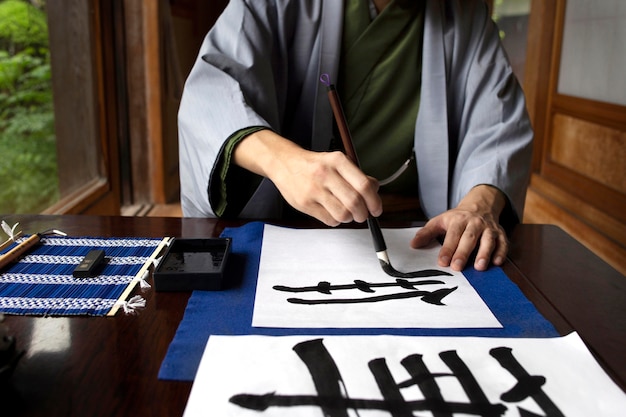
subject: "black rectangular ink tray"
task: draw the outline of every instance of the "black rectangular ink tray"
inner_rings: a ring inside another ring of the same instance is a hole
[[[156,291],[220,290],[224,281],[225,269],[231,246],[231,238],[200,238],[198,239],[173,239],[166,253],[154,273],[154,283]]]

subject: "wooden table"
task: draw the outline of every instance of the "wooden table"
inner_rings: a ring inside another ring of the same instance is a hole
[[[113,318],[91,317],[51,318],[23,316],[5,316],[4,324],[17,339],[18,347],[26,351],[6,388],[2,387],[0,398],[0,414],[8,416],[182,416],[192,383],[164,381],[157,380],[158,370],[183,315],[190,293],[157,293],[151,290],[143,295],[147,300],[147,307],[134,316],[120,312]],[[561,334],[566,334],[575,328],[606,370],[622,388],[626,390],[626,278],[598,258],[557,227],[541,225],[519,225],[511,235],[512,250],[503,269]],[[25,233],[30,234],[54,227],[74,236],[206,237],[219,235],[225,226],[237,225],[213,219],[182,219],[178,218],[8,215],[0,218],[11,224],[19,221]]]

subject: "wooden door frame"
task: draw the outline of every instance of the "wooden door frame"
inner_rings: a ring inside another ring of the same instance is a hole
[[[524,222],[535,223],[553,223],[560,226],[623,273],[626,271],[626,196],[618,191],[560,164],[552,158],[553,137],[556,117],[565,117],[623,132],[626,131],[626,110],[623,106],[565,95],[558,92],[561,52],[565,20],[566,0],[532,0],[529,24],[528,43],[524,88],[527,100],[528,109],[535,132],[535,138],[531,179],[528,192]]]
[[[565,17],[566,0],[533,0],[529,29],[529,46],[526,69],[527,79],[524,87],[535,132],[535,140],[532,173],[557,184],[579,199],[593,201],[595,206],[604,212],[626,224],[626,196],[620,193],[561,166],[550,159],[552,130],[551,120],[557,113],[576,117],[587,121],[626,131],[626,113],[623,106],[560,94],[558,90],[561,50]]]

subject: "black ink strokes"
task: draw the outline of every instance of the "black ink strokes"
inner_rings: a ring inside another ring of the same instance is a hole
[[[326,281],[321,281],[315,286],[293,287],[278,285],[273,286],[274,289],[279,291],[295,293],[312,292],[317,292],[329,295],[334,291],[356,289],[361,291],[370,293],[374,292],[373,288],[399,287],[405,289],[416,289],[417,285],[445,284],[445,281],[435,280],[408,281],[404,279],[398,279],[393,282],[379,283],[370,283],[360,280],[355,280],[353,284],[338,284],[334,285]]]
[[[327,304],[347,304],[370,303],[421,297],[423,302],[435,305],[445,305],[441,300],[454,291],[459,287],[443,288],[432,291],[421,290],[417,287],[431,285],[442,285],[446,282],[439,280],[419,280],[413,281],[398,277],[394,282],[373,283],[355,279],[352,284],[332,284],[326,281],[321,281],[315,286],[292,287],[281,285],[272,286],[274,290],[291,293],[317,293],[331,296],[335,293],[348,290],[357,290],[363,293],[374,294],[376,289],[387,288],[397,288],[407,290],[390,294],[373,295],[365,297],[304,299],[305,298],[287,298],[288,302],[294,304],[312,305]],[[419,271],[422,277],[452,275],[446,272],[434,270]]]
[[[384,260],[379,258],[379,262],[384,272],[390,276],[398,278],[419,278],[427,276],[434,276],[429,274],[446,275],[451,276],[452,274],[443,271],[433,270],[422,270],[410,272],[402,272],[397,270],[388,262]]]
[[[490,350],[490,355],[496,359],[502,367],[511,373],[517,380],[517,384],[507,392],[502,394],[500,398],[504,401],[511,402],[520,402],[528,398],[532,398],[540,408],[546,412],[546,416],[555,417],[560,417],[564,416],[558,408],[541,388],[546,382],[546,378],[542,376],[537,376],[529,375],[523,367],[512,354],[512,349],[507,347],[499,347]],[[533,416],[534,414],[527,410],[518,407],[521,416]]]
[[[530,375],[515,358],[510,348],[502,347],[491,349],[489,353],[501,366],[517,379],[515,386],[500,396],[502,403],[491,403],[474,374],[484,372],[483,365],[472,371],[455,350],[441,351],[438,356],[450,371],[431,373],[422,354],[410,354],[399,361],[406,371],[404,379],[397,381],[390,369],[385,358],[373,358],[367,365],[382,398],[351,398],[347,387],[336,362],[324,345],[322,337],[296,344],[293,349],[310,373],[305,378],[311,378],[315,390],[313,394],[282,395],[274,391],[259,395],[247,393],[233,395],[229,400],[234,405],[263,413],[273,407],[317,407],[324,417],[344,417],[364,411],[374,410],[386,412],[392,417],[414,417],[416,412],[430,412],[433,417],[452,417],[456,415],[469,415],[485,417],[496,417],[504,415],[508,408],[504,403],[517,405],[520,416],[529,417],[538,415],[519,406],[519,402],[531,398],[543,412],[545,417],[562,417],[562,413],[541,388],[546,379],[542,376]],[[441,387],[438,381],[448,381],[455,378],[465,393],[466,401],[451,401],[445,398],[451,394],[446,391],[447,382]],[[416,388],[422,393],[419,400],[406,400],[403,390]]]
[[[345,298],[323,299],[313,299],[287,298],[288,303],[307,305],[332,304],[348,304],[371,303],[386,301],[422,297],[421,300],[427,303],[437,305],[445,305],[441,300],[446,296],[457,289],[459,287],[454,287],[436,290],[431,292],[427,291],[414,291],[359,298]]]
[[[445,288],[436,290],[424,295],[421,299],[424,302],[435,305],[441,305],[441,306],[445,305],[441,300],[446,296],[456,290],[459,287],[455,287],[449,288]]]

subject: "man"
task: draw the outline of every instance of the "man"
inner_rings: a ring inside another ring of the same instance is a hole
[[[523,96],[499,41],[498,33],[482,1],[398,0],[232,0],[205,40],[197,61],[187,81],[179,114],[181,199],[185,216],[237,216],[249,218],[277,218],[286,211],[282,202],[331,226],[381,215],[386,193],[410,200],[419,198],[419,209],[430,219],[409,244],[417,249],[441,235],[445,235],[438,263],[461,271],[477,247],[474,265],[480,271],[503,262],[509,247],[501,222],[517,221],[522,214],[531,154],[532,132],[525,109]],[[317,81],[323,72],[336,79],[362,166],[362,171],[336,150],[332,115],[324,86]],[[393,173],[414,152],[416,162],[390,185],[380,186],[379,180]]]

